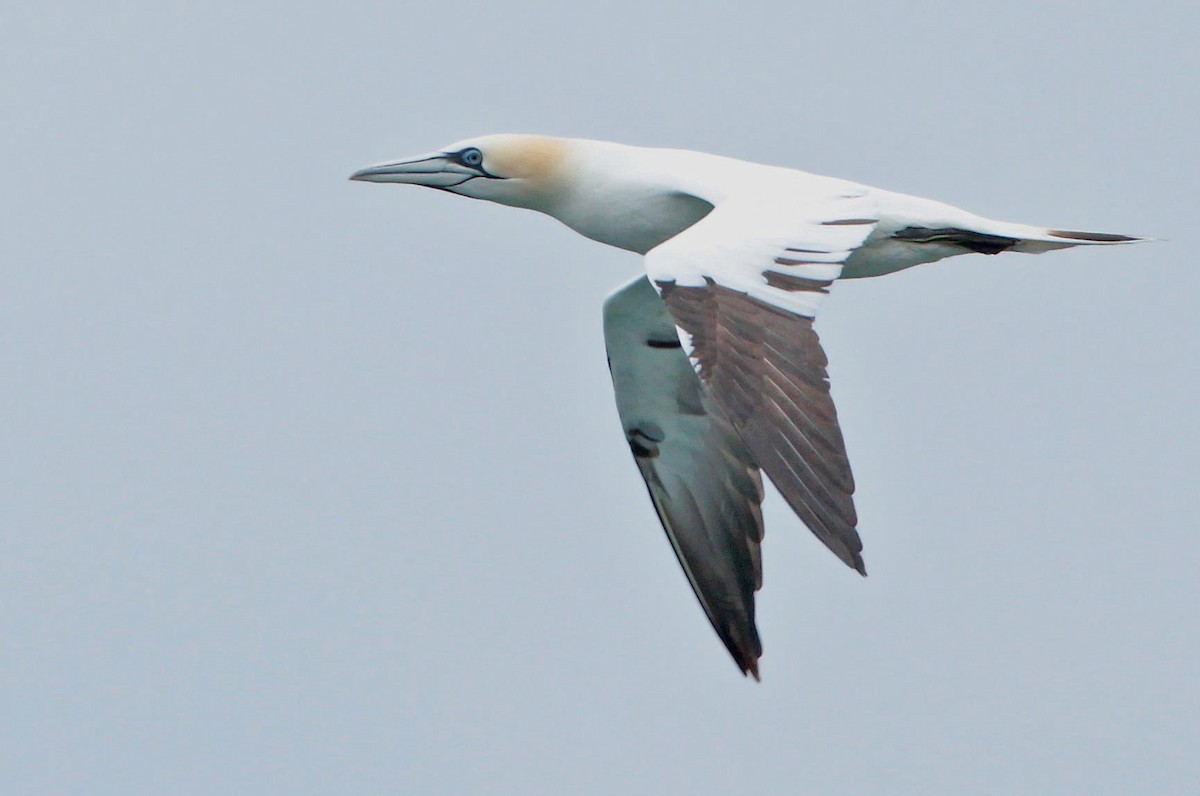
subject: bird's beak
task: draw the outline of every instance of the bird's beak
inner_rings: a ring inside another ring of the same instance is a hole
[[[478,174],[456,162],[447,153],[433,153],[427,155],[379,163],[358,170],[350,176],[349,180],[386,183],[415,184],[441,188],[454,186]]]

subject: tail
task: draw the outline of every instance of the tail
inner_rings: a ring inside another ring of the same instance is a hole
[[[932,228],[911,226],[894,233],[893,237],[915,243],[946,243],[984,254],[996,254],[1006,251],[1025,253],[1036,253],[1082,245],[1104,245],[1134,243],[1153,239],[1116,234],[1052,229],[1019,224],[979,219],[980,223],[960,226]]]
[[[1024,253],[1039,253],[1051,250],[1081,245],[1105,245],[1135,243],[1152,239],[1118,234],[1039,228],[1020,225],[1006,225],[1020,228],[1015,237],[1015,242],[1009,250]]]

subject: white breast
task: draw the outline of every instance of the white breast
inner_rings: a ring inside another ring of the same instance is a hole
[[[706,201],[684,193],[632,190],[610,192],[601,203],[573,202],[553,213],[559,220],[586,237],[622,249],[643,254],[686,229],[705,217],[714,207]]]

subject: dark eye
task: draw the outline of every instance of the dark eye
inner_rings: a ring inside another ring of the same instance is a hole
[[[477,167],[481,165],[483,160],[483,156],[480,150],[476,148],[469,148],[464,150],[460,154],[460,161],[465,165],[472,167]]]

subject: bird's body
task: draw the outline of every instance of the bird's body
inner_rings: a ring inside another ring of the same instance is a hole
[[[588,238],[645,256],[647,273],[614,294],[605,304],[605,334],[619,414],[631,449],[673,547],[708,617],[742,670],[756,675],[761,648],[754,623],[754,591],[761,586],[761,471],[766,472],[799,517],[841,559],[865,575],[852,496],[854,484],[828,385],[824,355],[811,324],[820,302],[835,279],[876,276],[963,253],[1039,252],[1079,245],[1133,242],[1130,236],[1065,231],[989,220],[941,203],[793,170],[696,152],[547,137],[502,135],[464,141],[427,156],[379,164],[357,172],[352,179],[418,184],[546,213]]]

